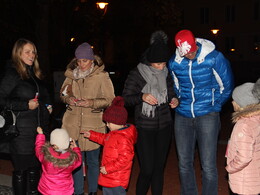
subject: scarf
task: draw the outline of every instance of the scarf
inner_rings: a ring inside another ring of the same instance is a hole
[[[148,66],[144,64],[140,63],[139,63],[137,67],[140,73],[146,82],[146,85],[142,88],[142,93],[149,93],[153,95],[158,101],[158,105],[160,105],[167,102],[168,98],[167,97],[167,87],[166,80],[168,73],[168,69],[164,66],[163,70],[159,70],[151,66]],[[155,110],[157,105],[151,105],[145,102],[143,102],[142,107],[142,114],[143,114],[148,117],[154,117],[155,115]]]
[[[80,79],[84,78],[89,75],[92,71],[94,67],[94,62],[89,69],[83,72],[78,66],[73,70],[73,75],[75,79]]]

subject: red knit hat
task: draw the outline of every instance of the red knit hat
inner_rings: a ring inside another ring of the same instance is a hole
[[[179,52],[180,56],[183,56],[189,53],[194,52],[195,52],[197,48],[195,38],[193,34],[190,30],[182,30],[178,32],[175,37],[175,43]]]
[[[128,114],[127,111],[124,106],[124,101],[123,97],[119,96],[118,96],[114,98],[112,102],[112,105],[110,106],[104,111],[103,116],[103,120],[107,122],[113,123],[119,125],[125,125],[127,121]]]

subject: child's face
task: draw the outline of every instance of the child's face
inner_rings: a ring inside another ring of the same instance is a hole
[[[113,131],[113,124],[108,122],[106,122],[106,126],[111,130],[109,131]]]
[[[234,101],[232,101],[232,103],[234,111],[239,111],[241,109],[239,105]]]
[[[106,124],[107,126],[110,130],[111,131],[117,130],[121,128],[121,125],[115,125],[117,124],[107,122]]]

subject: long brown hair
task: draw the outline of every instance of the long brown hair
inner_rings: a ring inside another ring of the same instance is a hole
[[[26,39],[21,38],[16,41],[13,47],[12,54],[12,60],[14,64],[17,71],[23,80],[24,79],[30,78],[29,77],[26,67],[28,66],[22,61],[21,56],[24,45],[28,44],[28,43],[32,45],[34,49],[35,53],[35,56],[33,69],[36,77],[40,79],[42,79],[42,74],[39,65],[37,52],[36,47],[34,43]]]

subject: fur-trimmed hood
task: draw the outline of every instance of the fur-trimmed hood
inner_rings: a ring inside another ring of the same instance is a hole
[[[42,151],[45,157],[45,160],[50,162],[53,163],[54,166],[61,167],[67,167],[74,163],[74,161],[78,159],[78,154],[69,148],[67,152],[63,154],[59,153],[54,150],[49,142],[46,142],[45,145],[42,146]]]
[[[235,123],[240,119],[244,117],[251,117],[256,115],[260,115],[260,103],[258,104],[254,104],[250,105],[239,111],[233,113],[232,116],[232,122]]]
[[[104,65],[100,66],[95,65],[92,71],[88,76],[92,76],[99,73],[99,72],[103,72],[105,67]],[[78,80],[74,77],[73,73],[73,70],[71,69],[67,69],[65,72],[65,76],[73,80]]]

